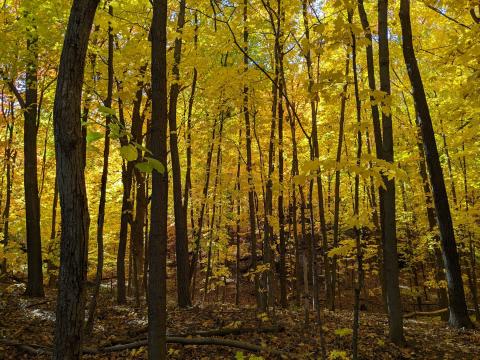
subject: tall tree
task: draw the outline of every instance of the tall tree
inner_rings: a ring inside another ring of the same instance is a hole
[[[416,112],[422,135],[424,149],[437,217],[437,221],[439,229],[448,290],[450,315],[449,324],[454,327],[465,327],[469,328],[474,327],[469,317],[465,297],[457,248],[449,204],[442,168],[440,162],[430,111],[427,101],[423,84],[413,45],[413,39],[410,15],[410,0],[401,0],[399,13],[402,31],[402,46],[405,63],[412,88]]]
[[[189,267],[188,248],[187,225],[187,217],[182,198],[182,191],[180,161],[178,146],[178,131],[176,118],[177,116],[177,103],[180,90],[180,68],[182,45],[182,35],[185,22],[185,16],[186,0],[180,0],[180,7],[178,12],[177,25],[177,34],[174,47],[174,61],[172,71],[174,77],[170,88],[169,107],[170,147],[170,153],[172,165],[173,187],[173,192],[175,219],[176,240],[177,290],[177,299],[179,307],[187,307],[191,305],[189,290]]]
[[[110,148],[110,131],[111,115],[106,115],[103,160],[102,173],[100,185],[100,195],[97,219],[97,266],[94,289],[89,307],[89,311],[86,326],[86,333],[89,334],[93,331],[94,317],[103,274],[104,256],[104,238],[103,240],[104,230],[106,197]],[[109,22],[108,33],[108,48],[107,65],[108,69],[107,82],[107,95],[104,101],[104,106],[110,109],[112,106],[114,78],[114,61],[113,56],[114,46],[113,42],[114,36],[111,24]],[[110,4],[108,12],[110,16],[113,16],[113,8]]]
[[[57,177],[61,208],[61,240],[59,286],[57,300],[54,358],[60,360],[80,359],[82,352],[82,348],[85,299],[85,284],[87,269],[89,218],[85,184],[82,129],[80,121],[81,113],[81,99],[86,55],[89,37],[99,0],[74,0],[72,5],[60,60],[54,106],[54,122],[57,166]]]
[[[27,56],[25,76],[25,96],[23,97],[13,81],[8,81],[8,84],[23,111],[24,117],[24,182],[25,204],[26,233],[27,247],[27,262],[28,278],[27,282],[26,295],[34,297],[44,297],[43,282],[41,243],[40,220],[40,204],[38,192],[37,161],[37,147],[38,117],[39,106],[38,105],[38,76],[37,72],[38,62],[38,36],[35,21],[30,13],[26,12],[24,16],[33,23],[28,25],[26,31]]]
[[[148,247],[149,251],[148,304],[148,354],[150,360],[166,359],[166,285],[167,225],[168,199],[168,175],[164,168],[163,174],[154,169],[152,176],[151,211],[149,242]],[[153,157],[165,167],[167,162],[167,128],[168,120],[167,97],[167,64],[166,60],[167,42],[167,0],[153,0],[153,15],[151,27],[151,41],[152,45],[151,54],[152,59],[151,72],[152,94],[152,113],[150,147]]]
[[[399,274],[396,229],[395,188],[395,179],[389,179],[384,175],[382,178],[386,188],[383,194],[383,219],[382,217],[384,271],[386,287],[388,313],[389,317],[389,334],[392,341],[397,344],[401,344],[404,342],[403,329],[403,319],[399,283]],[[378,0],[378,7],[379,60],[380,84],[380,90],[383,92],[384,100],[382,104],[382,127],[383,137],[382,145],[383,159],[392,164],[394,163],[393,135],[392,118],[388,100],[391,95],[390,76],[390,63],[388,29],[388,0]]]
[[[243,88],[243,114],[245,122],[246,136],[246,144],[247,164],[246,164],[248,180],[248,196],[249,218],[249,233],[251,248],[251,254],[252,258],[251,265],[254,274],[255,294],[257,302],[257,307],[261,307],[259,288],[259,279],[257,271],[257,249],[256,226],[256,217],[254,193],[255,193],[253,178],[252,159],[252,135],[249,108],[249,90],[248,83],[245,82]],[[249,49],[248,10],[248,0],[244,0],[243,5],[243,46],[244,58],[243,56],[244,73],[248,73],[249,57],[248,53]]]

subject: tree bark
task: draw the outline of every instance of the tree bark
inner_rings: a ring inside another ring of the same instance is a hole
[[[56,167],[61,209],[61,240],[59,286],[57,300],[54,359],[63,360],[80,359],[82,351],[83,330],[85,299],[85,284],[87,269],[89,217],[85,184],[82,129],[80,121],[81,111],[81,99],[86,55],[89,36],[99,0],[74,0],[69,19],[60,60],[54,106],[54,122],[57,166]]]
[[[167,0],[153,0],[153,14],[151,30],[152,53],[151,77],[152,89],[152,115],[150,148],[153,157],[164,165],[165,169],[163,173],[154,170],[152,174],[152,187],[151,214],[149,246],[148,311],[148,356],[150,360],[166,359],[166,322],[167,318],[166,307],[166,285],[167,275],[166,268],[167,246],[168,184],[168,175],[166,170],[167,158],[167,128],[168,120],[167,97],[167,63],[166,59],[167,41]]]
[[[24,180],[25,196],[27,251],[28,275],[26,295],[34,297],[44,297],[43,283],[42,260],[40,223],[40,205],[38,191],[37,162],[37,134],[38,88],[37,84],[38,80],[37,72],[38,54],[37,44],[38,38],[34,25],[27,33],[27,45],[28,59],[26,67],[26,82],[24,112]]]
[[[107,114],[106,120],[104,144],[103,163],[102,173],[100,187],[100,195],[97,219],[97,267],[94,288],[89,308],[88,317],[85,330],[87,334],[91,334],[93,328],[95,312],[103,274],[104,256],[104,243],[103,239],[105,215],[106,196],[109,163],[110,143],[110,130],[109,126],[111,121],[111,116]],[[113,60],[113,35],[111,26],[109,23],[108,32],[108,51],[107,66],[108,70],[107,81],[107,96],[104,102],[104,106],[108,108],[112,106],[114,75]],[[109,5],[109,15],[113,17],[113,7]]]
[[[429,109],[420,72],[414,51],[410,15],[410,0],[401,0],[400,7],[400,15],[402,34],[404,59],[413,91],[413,95],[419,123],[422,134],[423,142],[437,217],[437,221],[440,232],[443,259],[445,267],[449,298],[449,306],[450,312],[449,325],[459,328],[464,327],[471,328],[473,325],[468,315],[458,253],[445,183],[441,166]]]
[[[386,287],[389,322],[389,334],[390,338],[396,345],[404,344],[402,309],[399,282],[399,275],[396,232],[395,183],[395,179],[389,179],[384,174],[382,178],[386,188],[383,194],[383,219],[382,228],[384,237],[383,245],[384,272]],[[386,100],[390,96],[390,67],[389,50],[388,27],[388,0],[378,0],[378,7],[379,60],[380,82],[380,89],[384,94]],[[382,104],[382,128],[383,136],[382,147],[383,159],[392,164],[394,163],[393,132],[391,110],[386,108],[389,102],[385,101]]]
[[[261,308],[259,278],[256,271],[257,267],[257,249],[256,226],[256,217],[254,193],[255,192],[253,179],[252,160],[252,137],[249,108],[249,88],[246,82],[243,87],[243,114],[245,122],[246,136],[247,169],[248,183],[249,228],[249,233],[251,248],[251,253],[252,261],[251,266],[254,273],[254,279],[255,293],[257,308]],[[249,64],[248,51],[248,40],[249,34],[247,22],[248,20],[248,0],[244,0],[243,7],[243,24],[244,56],[243,60],[244,66],[244,73],[247,73]]]
[[[178,145],[177,123],[176,121],[177,103],[180,90],[179,82],[180,78],[179,66],[181,61],[182,41],[182,35],[185,22],[185,14],[186,0],[180,0],[180,6],[177,19],[177,35],[174,46],[174,61],[172,71],[173,77],[173,81],[170,87],[169,106],[170,147],[170,152],[172,167],[174,208],[175,218],[176,242],[176,261],[177,295],[177,299],[179,307],[183,308],[191,306],[188,277],[189,277],[188,239],[187,232],[187,218],[182,198],[181,172]]]

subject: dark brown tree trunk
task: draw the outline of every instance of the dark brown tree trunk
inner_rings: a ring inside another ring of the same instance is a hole
[[[216,211],[219,205],[216,202],[218,185],[220,183],[222,159],[222,138],[224,122],[224,112],[222,111],[220,115],[220,125],[218,139],[218,144],[216,157],[215,178],[213,190],[212,215],[210,226],[209,235],[209,241],[207,259],[207,265],[205,278],[203,300],[206,301],[209,288],[209,281],[212,271],[212,248],[213,242],[214,232],[215,221]]]
[[[382,176],[386,188],[382,195],[383,205],[383,219],[382,228],[384,237],[383,246],[384,272],[386,287],[389,322],[389,335],[391,340],[398,345],[404,343],[403,326],[403,320],[401,300],[399,284],[399,275],[396,230],[395,187],[395,180]],[[388,0],[378,0],[378,7],[379,60],[380,80],[380,89],[384,94],[385,98],[390,97],[390,67],[389,50],[388,27]],[[382,147],[383,159],[392,164],[394,163],[393,132],[390,109],[386,109],[388,102],[384,101],[382,111],[382,128],[383,136]]]
[[[359,225],[360,219],[360,213],[359,209],[360,205],[359,195],[360,185],[360,175],[357,171],[355,175],[354,200],[354,215],[357,225],[354,226],[355,232],[356,255],[357,269],[357,278],[354,287],[354,311],[352,345],[352,359],[357,360],[358,358],[358,344],[360,321],[359,317],[360,311],[360,297],[364,279],[363,266],[363,250],[361,244],[361,233],[362,229]],[[351,36],[352,66],[354,81],[354,90],[356,105],[356,118],[358,127],[357,134],[357,143],[356,164],[357,168],[361,166],[362,146],[362,134],[360,130],[361,122],[361,103],[359,93],[357,66],[357,57],[356,38],[354,32],[350,30]],[[348,18],[349,24],[352,24],[353,10],[348,10]]]
[[[12,190],[15,160],[16,158],[16,151],[12,149],[14,123],[15,119],[14,112],[14,107],[12,102],[10,102],[10,111],[11,119],[7,126],[7,145],[5,149],[6,173],[6,193],[5,206],[2,214],[3,234],[3,243],[4,249],[8,246],[9,238],[9,224],[11,201]],[[7,273],[7,260],[2,258],[1,269],[3,273]]]
[[[284,165],[283,142],[283,133],[284,111],[282,97],[279,97],[278,108],[278,170],[279,182],[278,209],[280,258],[280,272],[279,276],[280,284],[280,303],[283,308],[287,308],[287,280],[286,257],[286,245],[284,205],[283,183],[284,181]],[[279,70],[283,75],[283,50],[280,50],[279,57]],[[283,81],[280,79],[279,90],[279,94],[283,94]]]
[[[297,305],[300,306],[301,298],[302,271],[301,256],[301,246],[298,234],[297,204],[296,187],[296,178],[299,174],[298,161],[298,153],[295,122],[288,107],[288,116],[291,133],[292,145],[292,160],[291,183],[292,198],[291,213],[290,215],[292,220],[293,233],[295,252],[295,262],[294,266],[295,272],[295,297]],[[303,266],[307,266],[304,263]]]
[[[170,151],[172,167],[174,208],[175,218],[176,242],[176,259],[177,295],[177,299],[179,307],[183,308],[191,306],[188,277],[189,277],[188,239],[187,232],[187,218],[182,199],[182,191],[180,161],[178,147],[178,140],[176,116],[178,96],[180,91],[180,84],[179,86],[180,75],[179,66],[181,61],[182,41],[182,35],[185,22],[185,12],[186,0],[180,0],[180,7],[177,20],[177,36],[175,40],[174,51],[174,62],[172,72],[174,78],[170,87],[169,108],[170,146]]]
[[[93,328],[95,312],[103,274],[104,256],[104,243],[103,239],[105,215],[106,198],[110,145],[110,127],[111,117],[109,114],[106,119],[102,173],[100,187],[100,195],[97,219],[97,267],[95,280],[95,284],[89,308],[88,317],[85,329],[86,334],[91,334]],[[113,65],[113,35],[111,25],[108,26],[108,52],[107,65],[108,69],[107,84],[107,96],[104,102],[104,107],[111,108],[113,97],[114,70]],[[113,7],[109,5],[109,15],[113,17]]]
[[[326,300],[332,309],[334,305],[335,284],[330,269],[330,260],[328,257],[328,242],[325,217],[323,188],[320,168],[316,172],[316,177],[318,201],[320,224],[320,230],[322,238],[324,275],[325,275],[325,282]],[[305,53],[305,57],[307,65],[307,70],[309,82],[308,83],[309,94],[311,98],[310,102],[312,122],[312,130],[311,134],[312,146],[311,153],[312,160],[319,158],[319,147],[317,125],[317,110],[318,100],[316,100],[316,96],[313,92],[314,81],[310,47]],[[310,42],[310,30],[307,12],[307,0],[302,1],[303,20],[306,39]],[[335,266],[331,271],[335,272]]]
[[[235,279],[235,305],[239,306],[240,300],[240,282],[241,278],[240,271],[240,261],[241,257],[240,246],[240,235],[241,227],[240,229],[241,203],[241,185],[240,181],[241,171],[241,153],[239,149],[237,163],[236,177],[235,188],[235,197],[232,201],[236,201],[236,228],[235,232],[236,244],[236,256]],[[240,127],[239,132],[239,148],[241,150],[242,140],[242,127]]]
[[[364,33],[365,37],[369,42],[366,48],[367,69],[369,90],[372,92],[376,89],[374,57],[373,53],[372,34],[368,18],[364,6],[363,0],[358,0],[358,5],[359,15]],[[382,293],[382,298],[385,311],[387,311],[387,304],[386,287],[384,271],[383,256],[383,249],[382,249],[384,240],[383,225],[384,212],[383,205],[383,196],[384,190],[381,186],[378,188],[380,200],[379,202],[380,222],[380,246],[378,251],[379,271]],[[383,159],[382,146],[382,132],[380,120],[379,110],[374,96],[371,93],[370,97],[372,116],[372,120],[374,132],[376,155],[378,159]],[[372,195],[372,200],[374,200],[373,193]]]
[[[142,292],[142,288],[140,279],[144,268],[144,236],[145,216],[147,204],[147,200],[145,190],[145,175],[135,166],[133,171],[135,178],[135,187],[134,191],[135,197],[135,215],[131,225],[131,234],[132,264],[133,280],[135,295],[135,306],[140,307],[140,296]],[[145,116],[140,112],[142,103],[144,83],[139,81],[136,96],[133,104],[132,115],[132,141],[138,145],[137,150],[137,158],[135,164],[143,161],[143,152],[141,149],[143,142],[143,128]],[[147,67],[142,67],[139,72],[143,74]],[[148,107],[148,98],[144,109]]]
[[[192,140],[191,138],[192,126],[191,122],[192,118],[193,105],[194,103],[198,76],[198,72],[195,67],[193,70],[193,76],[190,96],[188,101],[187,120],[187,128],[185,136],[186,138],[186,161],[187,165],[185,177],[185,185],[183,203],[185,215],[185,219],[187,219],[189,201],[192,197],[192,184],[191,180],[192,156]],[[196,51],[198,42],[198,15],[195,11],[194,20],[195,24],[194,47]],[[193,203],[190,209],[190,213],[192,234],[194,230],[194,216]],[[190,280],[190,274],[193,270],[189,268],[189,276],[188,280]],[[190,286],[190,281],[187,282]]]
[[[247,83],[245,83],[243,89],[243,115],[245,120],[246,138],[247,167],[248,185],[249,185],[248,192],[249,220],[249,233],[251,248],[251,254],[252,260],[251,265],[252,269],[255,273],[254,277],[255,293],[257,305],[257,309],[261,307],[259,278],[256,272],[257,266],[257,249],[256,226],[256,217],[254,193],[255,192],[253,179],[252,160],[252,135],[249,108],[249,88]],[[247,22],[248,20],[248,0],[244,0],[243,7],[243,25],[244,55],[243,61],[244,65],[244,73],[248,72],[248,66],[249,62],[248,55],[248,42],[249,34]]]
[[[85,297],[85,284],[87,269],[89,218],[85,184],[82,129],[80,120],[81,114],[81,99],[86,55],[89,36],[99,0],[74,0],[72,7],[66,32],[60,62],[54,106],[54,120],[58,184],[61,208],[61,242],[59,283],[56,316],[54,359],[63,360],[72,360],[81,358],[82,349]]]
[[[38,107],[37,80],[38,82],[37,73],[38,51],[37,47],[38,37],[36,33],[35,26],[27,32],[27,45],[28,59],[26,69],[26,82],[24,112],[24,182],[25,194],[26,226],[28,275],[26,295],[34,297],[44,297],[43,283],[42,260],[40,223],[40,205],[38,191],[37,164],[37,113]]]
[[[422,181],[426,207],[427,219],[428,219],[429,231],[435,231],[436,225],[437,225],[430,184],[428,177],[421,130],[418,121],[418,115],[415,119],[418,136],[417,146],[419,157],[419,171]],[[434,252],[435,272],[435,280],[438,286],[437,293],[438,309],[444,309],[448,307],[448,298],[446,288],[440,285],[440,283],[445,281],[444,269],[438,233],[435,236]],[[406,100],[402,92],[402,96],[408,115],[409,120],[411,123],[410,114]],[[443,321],[448,321],[449,313],[442,313],[441,317]]]
[[[122,304],[126,303],[125,268],[125,258],[127,245],[128,231],[128,225],[132,223],[133,203],[131,199],[131,194],[135,162],[122,163],[122,183],[123,187],[122,204],[122,210],[120,226],[119,243],[117,258],[117,303]],[[133,103],[132,116],[132,128],[138,129],[137,122],[143,122],[140,112],[142,102],[144,87],[143,81],[137,82],[137,89]],[[122,128],[126,128],[123,106],[123,103],[120,98],[118,102],[119,108],[119,121]],[[124,146],[128,145],[129,141],[128,137],[125,135],[120,138],[120,145]],[[140,77],[146,72],[146,64],[140,68]],[[141,133],[142,125],[140,125],[140,137]]]
[[[48,256],[47,264],[48,282],[48,286],[51,287],[55,285],[57,280],[54,271],[58,269],[53,263],[52,259],[51,261],[53,247],[56,246],[55,241],[56,243],[57,233],[56,224],[58,200],[58,186],[56,178],[55,180],[54,191],[54,195],[52,207],[52,215],[51,224],[50,239],[47,252],[47,258]]]
[[[212,129],[211,141],[207,156],[206,165],[206,172],[204,185],[202,193],[202,200],[199,213],[198,220],[198,224],[196,229],[194,229],[195,248],[193,254],[190,265],[190,272],[189,281],[191,288],[192,298],[194,297],[195,289],[195,282],[196,270],[200,252],[200,243],[202,236],[203,227],[204,223],[205,211],[207,201],[209,185],[210,181],[211,170],[211,166],[215,142],[217,119],[216,117]]]
[[[150,148],[153,157],[164,165],[165,169],[163,173],[154,170],[152,174],[151,216],[149,246],[148,311],[148,357],[152,360],[166,360],[166,286],[167,274],[166,269],[167,247],[168,183],[168,175],[166,170],[167,158],[167,128],[168,120],[167,97],[167,63],[166,59],[167,41],[167,0],[153,0],[153,14],[151,30],[152,54],[151,76],[152,90],[152,115]]]
[[[347,57],[345,71],[345,82],[343,89],[341,103],[337,149],[336,158],[337,168],[335,172],[334,197],[334,212],[333,235],[333,246],[337,248],[339,241],[339,228],[340,206],[340,179],[341,173],[339,168],[340,164],[343,145],[344,134],[345,112],[347,97],[349,65],[349,55],[347,52]],[[337,265],[337,260],[335,255],[333,258],[332,283],[336,283]],[[333,296],[329,305],[331,310],[334,311],[335,307],[334,296]]]
[[[439,227],[443,258],[445,267],[449,298],[449,307],[450,313],[449,324],[454,327],[465,327],[469,328],[474,327],[468,315],[457,248],[445,184],[434,133],[432,122],[420,72],[414,51],[410,15],[410,0],[401,0],[400,11],[403,44],[403,51],[405,62],[412,87],[414,100],[421,131],[432,190],[437,217],[437,222]]]

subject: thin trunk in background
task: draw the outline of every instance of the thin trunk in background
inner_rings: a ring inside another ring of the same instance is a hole
[[[104,145],[103,164],[100,188],[100,195],[97,222],[97,267],[94,288],[88,312],[88,318],[85,329],[86,334],[91,334],[93,328],[95,312],[103,274],[104,256],[104,243],[103,236],[104,230],[105,212],[107,183],[109,162],[110,144],[110,129],[111,115],[107,115],[106,119]],[[114,78],[113,57],[113,30],[109,23],[108,32],[108,52],[107,65],[108,69],[107,84],[107,96],[104,102],[104,106],[108,108],[112,107]],[[113,17],[113,7],[109,5],[109,15]]]

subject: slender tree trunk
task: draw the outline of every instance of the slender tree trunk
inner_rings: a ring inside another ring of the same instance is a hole
[[[6,172],[6,193],[5,206],[2,214],[3,232],[3,243],[4,249],[7,248],[9,241],[9,222],[11,202],[14,168],[16,156],[16,152],[12,149],[14,123],[15,119],[13,107],[13,103],[10,103],[10,107],[11,121],[7,125],[7,132],[8,136],[7,145],[5,150]],[[3,258],[1,266],[2,272],[7,273],[7,260]]]
[[[416,110],[420,125],[430,180],[436,212],[442,248],[442,254],[445,267],[449,298],[449,307],[450,313],[449,324],[454,327],[473,327],[468,314],[457,248],[445,184],[434,134],[433,126],[420,72],[413,47],[412,33],[410,15],[410,0],[401,0],[400,12],[401,28],[402,26],[403,51],[405,62],[412,87]]]
[[[241,257],[240,246],[240,233],[241,229],[240,227],[241,205],[241,185],[240,181],[241,171],[241,154],[239,149],[239,151],[237,162],[236,180],[235,185],[236,209],[236,229],[235,233],[236,239],[236,256],[235,279],[235,305],[239,306],[240,300],[240,282],[241,278],[240,271],[240,261]],[[242,134],[242,127],[240,127],[239,132],[239,148],[241,150]]]
[[[399,282],[399,275],[396,232],[395,185],[395,179],[389,179],[384,175],[382,178],[386,188],[383,194],[383,222],[382,226],[384,238],[383,245],[384,272],[386,287],[389,321],[389,332],[390,338],[395,344],[399,345],[404,343],[403,327],[403,318]],[[378,0],[378,7],[379,61],[380,79],[380,90],[383,92],[386,99],[390,96],[390,70],[388,28],[388,0]],[[387,107],[388,102],[384,100],[382,111],[382,124],[383,140],[382,145],[383,159],[392,164],[394,163],[393,132],[392,123],[392,118],[390,111]]]
[[[204,185],[202,193],[202,200],[199,213],[197,227],[194,231],[195,247],[193,255],[191,260],[190,267],[190,279],[192,298],[194,297],[195,289],[195,281],[194,281],[196,274],[200,251],[200,243],[202,236],[203,227],[209,187],[211,171],[211,166],[215,142],[217,119],[216,117],[212,129],[211,141],[207,156],[206,167],[205,166],[206,172]]]
[[[358,5],[359,15],[364,33],[368,43],[366,47],[366,52],[368,80],[369,89],[371,93],[370,95],[372,118],[374,133],[376,155],[378,159],[383,159],[382,131],[381,127],[379,110],[373,92],[376,88],[375,72],[375,68],[373,50],[372,33],[366,12],[364,6],[363,0],[358,0]],[[383,248],[384,238],[383,226],[384,220],[384,203],[383,199],[384,189],[380,185],[378,189],[380,199],[379,203],[380,221],[380,244],[378,254],[380,282],[381,282],[382,295],[383,305],[386,312],[387,310],[387,301],[386,286],[384,270]]]
[[[47,252],[47,259],[48,257],[47,266],[47,270],[49,281],[48,286],[51,287],[55,285],[56,281],[56,277],[53,272],[58,268],[53,264],[53,261],[51,260],[52,254],[52,247],[54,246],[54,242],[56,242],[57,234],[56,223],[58,200],[58,185],[55,177],[54,194],[52,209],[52,215],[51,224],[50,239]]]
[[[128,162],[122,165],[122,182],[123,186],[122,205],[122,210],[120,228],[118,253],[117,254],[117,303],[122,304],[126,303],[125,268],[125,258],[127,245],[128,231],[128,225],[133,223],[132,217],[133,205],[131,197],[132,186],[135,162]],[[133,103],[132,116],[132,129],[139,127],[135,124],[142,121],[140,114],[140,109],[142,101],[144,86],[143,81],[139,81],[137,85],[137,89]],[[126,127],[123,106],[123,102],[119,98],[119,122],[124,130]],[[120,145],[125,146],[129,144],[129,140],[127,136],[120,137]],[[146,64],[140,68],[140,77],[146,72]],[[141,133],[142,125],[140,125],[140,137]]]
[[[340,169],[341,153],[342,155],[344,133],[345,111],[347,98],[348,80],[349,66],[350,68],[349,59],[349,53],[347,56],[345,71],[345,82],[343,89],[341,103],[338,141],[336,159],[335,184],[334,187],[334,212],[333,235],[333,246],[338,247],[339,230],[340,200],[340,178],[341,174]],[[337,266],[337,259],[334,255],[332,269],[332,283],[336,284]],[[334,296],[332,296],[330,304],[330,310],[334,311],[335,307]]]
[[[212,218],[210,226],[209,237],[208,253],[207,258],[207,266],[204,287],[204,295],[203,300],[206,301],[207,297],[210,275],[211,277],[212,267],[211,263],[212,261],[212,248],[214,233],[213,229],[214,229],[216,210],[218,206],[216,203],[217,191],[220,180],[221,163],[222,153],[222,137],[224,121],[224,115],[222,110],[220,117],[220,123],[217,152],[216,159],[215,178],[213,191],[212,214]]]
[[[354,200],[354,215],[356,223],[355,228],[356,259],[357,265],[357,278],[354,287],[354,310],[352,350],[354,360],[358,360],[358,342],[360,322],[359,316],[360,312],[360,297],[364,279],[363,266],[363,250],[361,244],[361,234],[359,205],[360,175],[356,172],[355,177]],[[356,118],[358,127],[357,134],[357,143],[356,164],[357,168],[361,166],[362,146],[362,134],[360,130],[361,120],[361,103],[359,93],[357,66],[357,58],[356,37],[352,30],[350,30],[352,42],[351,44],[352,56],[352,67],[354,79],[354,90],[356,105]],[[350,24],[352,24],[353,10],[349,10],[348,13],[348,19]]]
[[[89,308],[88,317],[85,329],[87,334],[91,334],[93,328],[95,312],[103,274],[104,254],[104,243],[103,239],[105,215],[106,198],[110,145],[110,130],[109,126],[111,121],[111,116],[107,116],[106,119],[104,146],[102,174],[100,188],[100,195],[97,222],[97,267],[95,280],[95,284]],[[108,52],[107,65],[108,69],[107,90],[107,96],[104,102],[104,106],[108,108],[112,107],[114,74],[113,63],[113,35],[111,25],[109,25],[108,32]],[[113,7],[109,5],[109,15],[113,17]]]
[[[283,136],[284,111],[282,97],[279,97],[278,108],[278,154],[278,166],[279,186],[280,188],[278,198],[278,210],[279,232],[280,258],[280,303],[283,308],[287,308],[287,281],[286,258],[285,220],[284,209],[284,196],[283,192],[284,172]],[[281,49],[279,56],[279,63],[280,71],[283,75],[283,54]],[[279,88],[280,88],[279,93],[283,94],[283,81],[280,81]]]
[[[480,310],[478,300],[476,266],[475,249],[474,251],[473,237],[472,232],[469,225],[467,225],[466,231],[468,239],[468,243],[469,251],[468,256],[468,274],[467,272],[469,285],[470,290],[476,318],[478,321],[480,318]],[[461,164],[463,176],[464,193],[465,203],[465,211],[468,218],[469,216],[470,198],[468,188],[467,165],[466,158],[464,155],[461,160]],[[465,145],[466,144],[462,143],[462,151],[465,152]]]
[[[191,172],[192,164],[191,166],[192,158],[192,137],[191,139],[192,126],[191,122],[192,118],[193,105],[194,103],[196,90],[198,74],[196,67],[193,70],[193,76],[190,96],[188,102],[187,118],[186,143],[186,161],[187,165],[185,177],[185,185],[183,203],[184,207],[185,219],[187,219],[189,201],[192,197],[192,191]],[[194,17],[195,24],[194,47],[197,51],[198,39],[198,15],[196,11]],[[194,224],[193,203],[190,208],[192,233],[194,233]],[[190,280],[191,268],[189,268],[189,280]],[[191,294],[191,299],[193,302],[193,294]],[[187,283],[190,284],[190,281]]]
[[[257,249],[256,226],[256,217],[254,193],[255,192],[254,187],[252,165],[252,137],[249,108],[249,88],[247,83],[245,83],[243,89],[243,115],[245,120],[246,136],[247,169],[248,181],[248,195],[249,217],[249,233],[251,248],[251,267],[254,272],[254,283],[257,308],[261,308],[261,303],[259,279],[257,272]],[[247,73],[249,61],[248,56],[248,39],[249,35],[247,22],[248,20],[248,0],[244,0],[243,7],[243,29],[244,51],[244,56],[243,60],[244,66],[244,73]]]
[[[320,229],[322,237],[323,256],[325,280],[326,299],[332,309],[334,306],[335,284],[331,277],[330,266],[330,261],[328,257],[328,242],[325,215],[322,180],[320,168],[316,173],[317,190],[320,224]],[[310,47],[305,53],[309,83],[308,88],[311,99],[310,102],[311,107],[312,127],[311,139],[312,141],[312,160],[319,159],[319,147],[317,125],[317,108],[318,100],[316,100],[317,95],[313,93],[314,81]],[[302,0],[303,20],[306,40],[310,41],[310,30],[307,12],[307,0]]]
[[[432,199],[432,196],[430,184],[428,177],[421,130],[417,115],[415,119],[418,136],[417,147],[420,160],[419,161],[419,172],[422,180],[428,223],[429,227],[429,231],[434,232],[437,224],[435,211]],[[444,267],[440,247],[440,243],[438,234],[435,234],[434,254],[435,270],[435,280],[437,283],[437,300],[439,309],[443,309],[448,307],[448,298],[446,289],[439,284],[445,280]],[[408,109],[408,105],[402,92],[403,99],[410,123],[410,113]],[[443,321],[448,321],[448,313],[440,315]]]
[[[37,74],[38,52],[38,38],[34,25],[27,33],[27,46],[28,58],[26,72],[26,82],[24,112],[24,182],[25,194],[26,226],[28,275],[26,295],[34,297],[44,297],[43,283],[42,260],[40,223],[40,205],[38,191],[37,162],[37,132],[38,88],[37,84],[38,80]]]
[[[88,39],[99,0],[74,0],[72,6],[60,60],[54,106],[54,121],[57,167],[56,169],[61,209],[61,240],[59,285],[57,301],[55,336],[53,359],[64,360],[80,359],[82,352],[82,348],[85,299],[85,283],[87,271],[89,220],[87,197],[85,185],[82,130],[80,121],[81,113],[81,99]]]
[[[176,117],[178,96],[180,91],[180,84],[179,86],[180,75],[179,66],[181,61],[182,41],[182,35],[185,22],[185,12],[186,0],[180,0],[180,6],[177,21],[177,36],[175,40],[174,51],[174,62],[172,72],[174,78],[170,87],[169,106],[170,147],[172,168],[173,184],[173,192],[175,219],[176,241],[176,261],[177,269],[176,273],[177,279],[177,298],[179,307],[185,308],[191,305],[188,280],[189,274],[188,240],[187,231],[187,219],[182,200],[182,191],[180,161],[178,147],[178,139]]]

